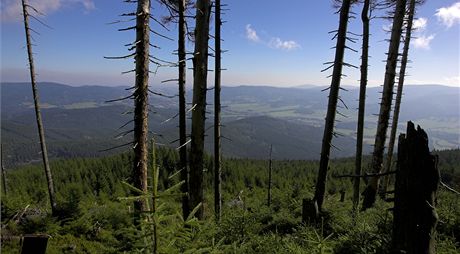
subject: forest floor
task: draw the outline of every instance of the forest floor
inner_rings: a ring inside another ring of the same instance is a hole
[[[159,199],[159,208],[157,212],[159,253],[388,253],[391,245],[392,220],[391,203],[378,200],[375,207],[359,213],[352,213],[352,184],[350,179],[338,179],[331,176],[338,173],[351,173],[353,166],[353,159],[340,159],[332,162],[324,208],[325,213],[319,222],[301,223],[301,204],[303,198],[312,198],[317,167],[317,161],[274,161],[273,185],[271,206],[267,207],[267,160],[225,159],[223,165],[223,213],[220,223],[215,222],[213,211],[212,173],[206,172],[206,187],[205,220],[185,219],[181,217],[180,198]],[[121,154],[104,158],[57,160],[51,164],[54,174],[60,210],[59,216],[51,217],[44,178],[40,165],[29,165],[7,172],[7,193],[2,192],[1,204],[2,226],[2,253],[18,253],[20,246],[18,235],[43,233],[50,235],[47,253],[136,253],[151,250],[152,243],[151,224],[145,223],[142,231],[134,227],[129,188],[123,182],[129,178],[130,155]],[[460,196],[440,187],[438,194],[437,212],[439,216],[436,239],[437,253],[460,253]],[[166,192],[179,181],[173,177],[178,157],[174,151],[162,149],[158,159],[160,166],[159,193]],[[444,182],[458,189],[460,185],[460,149],[440,153],[440,163]],[[343,190],[346,194],[345,200],[340,203],[340,194]],[[212,168],[212,159],[207,157],[207,168]]]

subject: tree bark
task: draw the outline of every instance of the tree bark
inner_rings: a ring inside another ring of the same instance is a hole
[[[337,103],[338,100],[340,84],[341,80],[346,38],[347,29],[351,0],[344,0],[341,7],[340,14],[339,27],[338,31],[334,65],[329,95],[328,108],[325,123],[322,145],[320,163],[316,185],[314,198],[314,202],[317,202],[318,208],[321,212],[324,199],[326,184],[326,180],[331,144],[333,134]]]
[[[179,30],[178,50],[179,64],[179,127],[179,135],[180,147],[179,151],[180,155],[180,160],[181,178],[184,182],[181,189],[182,193],[187,194],[182,197],[182,214],[184,219],[186,219],[190,213],[189,200],[189,174],[187,162],[187,148],[186,144],[187,140],[186,127],[186,91],[185,87],[186,81],[186,51],[185,46],[186,38],[185,7],[186,3],[185,0],[180,0],[178,5],[179,15],[179,24],[178,22]]]
[[[214,103],[214,109],[215,113],[214,118],[214,171],[215,175],[214,184],[214,192],[215,196],[214,200],[215,204],[215,212],[216,220],[219,221],[221,216],[221,208],[222,204],[221,197],[221,132],[220,128],[221,124],[220,122],[221,114],[221,103],[220,99],[221,87],[221,23],[221,5],[220,0],[215,0],[215,86],[214,90],[215,94]]]
[[[346,191],[345,190],[341,190],[340,193],[340,202],[344,202],[345,201]]]
[[[386,69],[384,81],[382,97],[380,105],[380,110],[378,124],[376,133],[371,166],[372,173],[381,173],[382,167],[383,157],[390,113],[393,94],[393,89],[395,80],[397,63],[403,22],[405,13],[406,0],[397,0],[395,10],[389,47],[386,64]],[[373,206],[375,202],[377,192],[379,183],[379,177],[371,177],[368,181],[367,186],[364,192],[364,198],[362,208],[364,210]]]
[[[302,201],[302,223],[309,223],[315,221],[317,221],[319,217],[319,212],[317,204],[318,203],[313,200],[311,200],[304,198]]]
[[[403,88],[405,78],[408,55],[411,37],[412,27],[415,10],[416,0],[410,0],[409,7],[408,16],[405,35],[402,58],[401,59],[401,65],[399,75],[397,91],[394,110],[392,121],[387,157],[385,167],[385,172],[389,172],[391,168],[392,160],[393,153],[398,124]],[[382,190],[382,195],[385,195],[389,182],[390,176],[386,176],[385,179]]]
[[[153,252],[154,254],[158,254],[159,250],[159,244],[158,219],[159,217],[157,211],[158,188],[159,174],[159,167],[157,166],[156,159],[156,153],[155,142],[153,138],[151,143],[152,155],[152,200],[151,211],[153,214]]]
[[[268,184],[267,201],[267,206],[270,207],[271,205],[271,196],[272,178],[272,145],[270,145],[269,163],[268,174]]]
[[[6,171],[3,162],[3,146],[1,143],[0,148],[0,154],[1,158],[0,159],[1,166],[1,170],[2,186],[3,194],[6,198],[7,194],[6,176]]]
[[[45,254],[47,249],[48,241],[51,236],[50,235],[42,234],[27,234],[23,236],[22,241],[21,250],[21,254],[27,254],[31,253],[38,254]]]
[[[195,48],[193,61],[194,65],[193,73],[194,78],[193,89],[193,106],[195,107],[192,114],[191,152],[190,157],[190,207],[194,208],[204,201],[203,180],[203,166],[204,144],[206,97],[207,87],[208,57],[209,20],[210,12],[210,0],[198,0],[196,3],[196,15],[195,38]],[[203,219],[204,211],[202,205],[196,213],[197,219]]]
[[[360,71],[361,72],[360,83],[359,104],[358,115],[357,136],[355,164],[355,175],[361,175],[362,159],[363,138],[365,107],[366,92],[368,71],[368,60],[369,38],[369,10],[370,0],[365,0],[361,16],[363,27],[363,34],[362,51]],[[360,183],[361,179],[359,177],[355,177],[353,184],[353,210],[356,211],[359,203],[360,189]]]
[[[135,187],[145,192],[148,191],[147,169],[148,161],[148,111],[148,91],[149,69],[149,35],[150,31],[149,27],[150,11],[150,0],[139,0],[137,5],[136,28],[136,41],[140,43],[136,43],[135,68],[136,77],[135,81],[134,102],[134,146],[133,181]],[[134,203],[135,212],[139,214],[148,210],[147,203],[145,200],[139,200]]]
[[[395,188],[395,195],[393,229],[392,241],[393,253],[406,253],[410,254],[427,253],[435,253],[435,249],[436,225],[438,220],[438,216],[435,209],[437,192],[440,181],[440,173],[437,167],[437,160],[435,156],[431,155],[429,151],[427,134],[418,126],[417,131],[412,122],[408,122],[406,135],[401,134],[399,138],[397,168]]]
[[[35,78],[35,70],[32,49],[32,45],[30,33],[29,20],[29,14],[27,10],[28,3],[26,3],[26,0],[22,0],[23,13],[24,21],[25,28],[27,49],[31,82],[33,94],[35,112],[39,135],[40,145],[42,154],[42,158],[47,182],[48,192],[51,206],[52,214],[55,216],[57,213],[57,206],[54,186],[52,174],[49,164],[48,156],[45,138],[44,129],[42,121],[40,108],[39,97],[37,86]]]

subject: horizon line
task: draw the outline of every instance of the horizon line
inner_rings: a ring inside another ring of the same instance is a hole
[[[284,85],[262,84],[226,84],[222,87],[260,87],[283,88],[288,88],[305,89],[319,87],[327,87],[328,85],[309,84],[291,85]],[[129,85],[118,85],[96,84],[73,84],[65,83],[54,81],[39,81],[38,84],[43,83],[62,85],[66,86],[75,87],[95,86],[100,87],[129,87]],[[460,84],[458,85],[443,84],[437,83],[408,83],[404,86],[439,86],[455,88],[460,88]],[[30,84],[30,81],[6,81],[0,80],[0,84],[8,84],[6,83],[15,84]],[[353,85],[345,84],[340,87],[354,88],[352,89],[359,88],[359,85]],[[367,88],[383,87],[381,85],[368,85]],[[164,85],[166,84],[157,83],[159,84],[149,84],[152,85]],[[192,87],[192,85],[188,83],[187,87]],[[171,86],[169,84],[166,86]]]

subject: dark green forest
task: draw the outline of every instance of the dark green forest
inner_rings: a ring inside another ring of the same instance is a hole
[[[160,253],[388,253],[391,239],[392,212],[388,210],[393,204],[379,200],[375,207],[353,216],[351,199],[352,183],[350,179],[334,178],[335,175],[352,173],[353,158],[332,160],[325,206],[327,213],[319,223],[301,223],[301,200],[313,197],[318,161],[273,160],[273,185],[271,206],[267,207],[268,160],[223,159],[223,216],[219,225],[214,220],[212,198],[212,173],[208,169],[205,175],[206,201],[204,208],[206,220],[191,222],[185,231],[183,227],[184,221],[180,212],[180,198],[159,200],[162,206],[159,243]],[[141,253],[145,243],[142,236],[133,223],[132,202],[123,199],[130,196],[129,186],[122,182],[129,182],[132,156],[128,152],[108,157],[56,160],[51,163],[55,179],[59,206],[59,217],[50,216],[45,179],[40,165],[29,165],[6,171],[7,193],[2,192],[2,253],[17,253],[19,249],[18,235],[32,233],[45,233],[51,235],[47,253]],[[460,196],[440,187],[437,210],[440,221],[437,226],[437,253],[458,253],[460,246]],[[179,180],[176,172],[179,154],[173,149],[159,149],[157,159],[159,167],[159,193],[175,185]],[[456,189],[460,189],[460,149],[435,152],[439,157],[439,165],[444,183]],[[206,156],[205,168],[212,168],[212,157]],[[341,192],[345,192],[345,200],[341,202]],[[24,212],[23,216],[17,220],[17,214]],[[368,162],[370,158],[364,157],[364,163]]]

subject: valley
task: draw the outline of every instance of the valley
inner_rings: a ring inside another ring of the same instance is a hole
[[[283,88],[263,86],[222,87],[223,153],[225,157],[267,159],[270,143],[274,146],[274,159],[302,159],[315,160],[319,158],[326,105],[324,87],[315,86]],[[130,124],[120,128],[132,118],[132,106],[130,100],[107,103],[107,101],[125,97],[127,93],[124,87],[113,87],[91,86],[74,87],[55,83],[40,83],[40,95],[44,106],[42,110],[50,154],[52,158],[85,157],[102,156],[128,150],[127,147],[113,148],[129,142],[131,138]],[[432,85],[407,86],[401,112],[400,123],[411,120],[427,129],[431,147],[438,150],[459,148],[460,144],[460,100],[458,88]],[[40,158],[30,87],[25,83],[1,83],[1,100],[2,140],[6,165],[10,166],[32,162]],[[347,91],[341,91],[342,102],[336,125],[337,137],[333,141],[336,148],[332,150],[332,158],[354,156],[357,112],[357,88],[347,87]],[[157,141],[163,145],[171,147],[179,146],[174,141],[178,139],[178,119],[174,118],[178,107],[177,99],[151,95],[150,101],[156,106],[151,106],[149,121],[151,133],[158,134]],[[379,88],[369,88],[368,94],[364,137],[365,153],[370,153],[377,120]],[[177,93],[174,86],[153,86],[152,90],[169,96]],[[207,121],[207,137],[213,137],[212,122]],[[211,151],[212,142],[211,138],[205,138],[207,152]],[[208,120],[213,118],[212,103],[209,98]],[[191,93],[189,89],[187,101],[191,101]],[[400,124],[400,130],[404,129],[404,124]],[[434,103],[443,100],[442,104]]]

